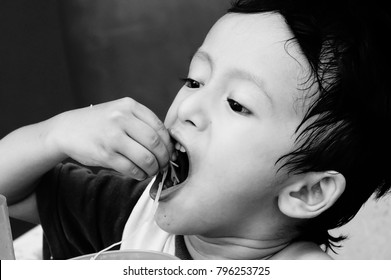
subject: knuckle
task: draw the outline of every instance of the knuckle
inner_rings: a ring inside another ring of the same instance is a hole
[[[166,129],[165,125],[164,124],[161,120],[157,118],[156,121],[156,126],[158,131],[165,131]]]
[[[114,110],[110,113],[109,118],[112,122],[118,123],[116,122],[118,122],[122,119],[123,115],[121,111],[119,110]]]
[[[112,159],[112,156],[111,155],[106,149],[102,149],[100,153],[100,157],[101,161],[105,163],[109,163]]]
[[[122,139],[123,135],[123,133],[119,130],[114,129],[114,130],[107,131],[104,135],[105,139],[104,140],[104,149],[105,149],[107,153],[115,153],[119,150],[121,150],[120,141]]]
[[[139,169],[136,165],[132,164],[129,167],[129,173],[135,176],[136,177],[140,174],[140,170]]]
[[[159,168],[159,166],[157,162],[153,156],[148,155],[144,164],[145,168],[144,171],[149,175],[147,176],[152,176],[158,172]]]
[[[109,118],[112,120],[121,120],[125,117],[129,115],[129,113],[130,113],[135,110],[137,102],[133,99],[129,97],[125,97],[118,100],[114,103],[112,105],[109,109]]]
[[[155,162],[155,157],[151,154],[149,153],[144,156],[144,161],[146,165],[150,167],[155,165],[156,161]]]
[[[137,102],[133,99],[129,97],[123,97],[125,98],[121,98],[123,99],[121,100],[125,107],[128,108],[134,109],[137,105]]]
[[[110,144],[115,143],[121,135],[122,134],[120,130],[118,129],[112,128],[107,131],[105,135],[106,139],[106,141]]]
[[[157,134],[153,134],[152,136],[151,134],[150,141],[150,147],[153,149],[158,147],[160,143],[160,139],[158,135]]]
[[[147,178],[146,174],[137,167],[133,166],[135,167],[132,167],[130,173],[132,177],[140,181],[143,180],[145,180]]]
[[[114,130],[121,126],[124,121],[124,115],[120,110],[114,109],[116,110],[112,110],[108,113],[104,123],[102,123],[102,128],[101,132],[106,134],[107,133],[112,133],[113,131]]]

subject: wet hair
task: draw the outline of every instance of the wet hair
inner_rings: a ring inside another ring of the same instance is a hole
[[[390,161],[391,157],[391,140],[389,135],[391,128],[391,86],[388,81],[391,77],[391,53],[388,41],[388,37],[391,32],[391,18],[387,7],[379,1],[358,1],[332,0],[324,1],[302,0],[238,0],[233,2],[228,12],[233,13],[260,13],[269,12],[281,14],[294,35],[290,41],[296,41],[310,64],[311,79],[319,88],[303,119],[296,132],[296,150],[280,158],[290,173],[302,173],[314,171],[326,171],[333,170],[343,174],[346,180],[346,187],[344,192],[334,205],[317,217],[310,220],[306,225],[301,238],[325,245],[326,249],[331,249],[347,237],[330,235],[329,230],[344,225],[354,217],[364,203],[374,194],[378,199],[390,191],[391,179]]]

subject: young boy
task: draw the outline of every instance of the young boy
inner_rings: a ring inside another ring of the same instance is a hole
[[[374,15],[370,7],[355,3],[327,1],[238,1],[213,27],[192,59],[188,76],[168,112],[163,125],[151,111],[129,98],[63,113],[46,121],[17,130],[0,141],[1,192],[7,196],[11,213],[14,217],[42,224],[53,258],[62,259],[99,251],[122,239],[121,249],[144,249],[162,251],[186,259],[330,259],[318,245],[330,246],[343,239],[329,236],[328,230],[343,225],[351,219],[374,191],[380,196],[390,189],[390,167],[380,164],[380,159],[390,155],[389,139],[385,130],[390,124],[390,95],[386,82],[389,75],[387,45],[381,40],[390,30],[390,18],[379,8]],[[58,164],[69,157],[87,166],[101,166],[121,172],[103,171],[96,174],[74,164]],[[174,172],[180,181],[176,185]],[[159,200],[157,210],[153,202]],[[164,181],[163,189],[158,185]]]

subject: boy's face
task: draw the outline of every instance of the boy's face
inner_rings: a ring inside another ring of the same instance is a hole
[[[190,169],[188,179],[177,187],[163,191],[156,217],[157,224],[164,230],[178,234],[201,235],[212,237],[220,237],[225,236],[247,238],[257,238],[257,234],[269,228],[271,233],[279,227],[277,216],[276,198],[287,177],[285,170],[276,173],[279,166],[274,164],[280,157],[294,149],[294,132],[303,118],[304,107],[296,100],[303,96],[303,83],[307,77],[308,66],[304,58],[300,53],[296,43],[286,43],[293,35],[279,14],[255,14],[251,15],[229,14],[220,19],[210,31],[203,44],[194,56],[189,69],[188,80],[178,93],[166,116],[165,125],[171,130],[172,136],[186,148],[190,161]]]

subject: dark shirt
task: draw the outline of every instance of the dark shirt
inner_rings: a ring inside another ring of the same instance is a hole
[[[146,180],[141,182],[115,172],[106,170],[95,172],[72,163],[61,164],[44,175],[36,191],[39,214],[46,244],[49,250],[46,254],[47,258],[58,259],[67,259],[86,254],[95,253],[121,240],[124,227],[135,205],[151,179]],[[175,245],[175,254],[182,259],[191,259],[186,247],[182,236],[176,236]],[[119,250],[118,245],[110,250]]]
[[[87,168],[82,168],[76,164],[69,164],[60,165],[44,175],[36,192],[37,196],[38,210],[45,237],[53,259],[67,259],[85,254],[97,252],[121,240],[124,227],[131,212],[150,180],[138,181],[111,171],[103,170],[95,174]]]

